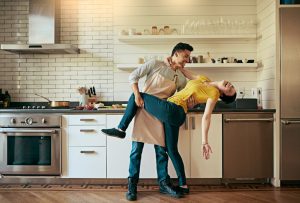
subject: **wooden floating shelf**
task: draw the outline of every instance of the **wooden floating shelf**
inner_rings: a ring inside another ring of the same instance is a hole
[[[186,68],[191,68],[195,69],[202,68],[257,68],[259,64],[255,63],[190,63],[185,65]],[[117,64],[117,68],[121,70],[133,70],[140,66],[142,64]]]
[[[256,34],[249,34],[229,35],[211,35],[207,34],[209,35],[130,35],[118,36],[119,41],[137,41],[156,40],[169,40],[188,39],[192,40],[203,39],[239,39],[252,40],[256,39]]]

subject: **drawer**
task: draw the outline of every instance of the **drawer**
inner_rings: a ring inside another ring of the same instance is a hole
[[[68,125],[106,125],[106,115],[70,115],[69,117],[69,121]]]
[[[69,147],[69,173],[68,177],[73,178],[106,178],[106,147]]]
[[[106,135],[104,135],[101,131],[101,129],[104,127],[102,126],[69,126],[68,130],[69,132],[69,146],[106,146]]]

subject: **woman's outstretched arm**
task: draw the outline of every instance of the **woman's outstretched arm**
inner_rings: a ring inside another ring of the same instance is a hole
[[[205,110],[202,119],[202,139],[203,151],[203,155],[205,159],[209,159],[210,155],[212,152],[211,148],[208,142],[208,133],[210,125],[211,119],[211,115],[216,103],[216,101],[210,98],[207,99]]]

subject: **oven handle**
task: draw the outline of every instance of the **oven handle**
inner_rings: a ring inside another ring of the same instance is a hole
[[[11,129],[13,130],[7,129],[0,129],[0,133],[6,133],[4,134],[9,133],[47,133],[56,134],[57,132],[57,130],[27,130],[21,129],[23,130]]]

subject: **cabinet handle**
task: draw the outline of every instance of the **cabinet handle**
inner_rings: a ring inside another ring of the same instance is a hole
[[[195,128],[195,117],[191,117],[192,121],[192,130],[196,129]]]
[[[94,132],[96,130],[92,129],[80,129],[80,132]]]
[[[256,118],[250,119],[233,119],[227,118],[229,119],[224,119],[226,123],[227,122],[241,122],[256,121],[262,121],[262,122],[264,121],[269,122],[273,122],[274,120],[274,118],[258,118],[254,119]]]
[[[186,117],[184,125],[185,130],[188,130],[188,125],[189,127],[188,122],[188,117]]]
[[[281,123],[285,125],[294,124],[300,124],[300,121],[286,120],[281,120]]]
[[[80,153],[87,154],[92,154],[96,152],[94,151],[80,151]]]
[[[80,121],[87,121],[88,122],[96,120],[94,119],[80,119]]]

